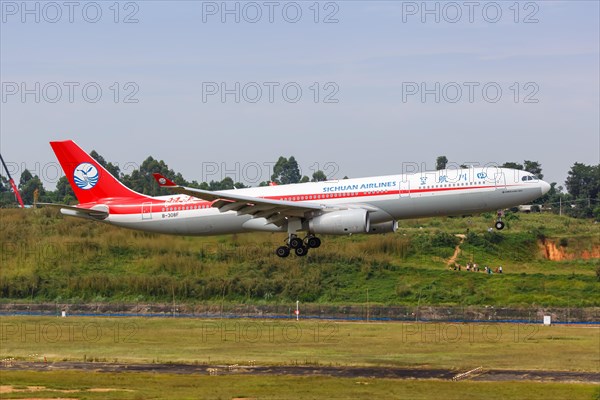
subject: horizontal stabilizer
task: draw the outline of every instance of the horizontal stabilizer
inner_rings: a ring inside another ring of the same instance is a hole
[[[109,214],[107,206],[103,205],[97,205],[90,209],[67,205],[51,203],[37,203],[37,206],[44,206],[49,207],[58,208],[62,210],[67,210],[71,212],[62,212],[65,214],[72,215],[70,216],[90,217],[97,220],[102,220],[107,218]]]

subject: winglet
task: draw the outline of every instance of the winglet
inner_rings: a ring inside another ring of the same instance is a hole
[[[177,187],[178,185],[161,174],[159,173],[153,173],[153,175],[160,187]]]

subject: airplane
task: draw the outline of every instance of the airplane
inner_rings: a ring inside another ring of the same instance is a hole
[[[501,210],[535,200],[549,191],[550,185],[529,172],[499,167],[474,167],[382,176],[216,191],[210,191],[181,186],[158,173],[153,174],[158,186],[172,190],[173,195],[153,197],[138,193],[126,187],[74,142],[68,140],[49,142],[79,202],[76,206],[48,203],[40,204],[60,208],[62,214],[104,222],[112,225],[155,233],[205,236],[260,231],[288,233],[284,244],[276,249],[278,257],[288,257],[292,251],[301,257],[322,244],[318,235],[378,234],[396,232],[399,219],[473,214],[498,210],[495,226],[499,231],[505,227]]]

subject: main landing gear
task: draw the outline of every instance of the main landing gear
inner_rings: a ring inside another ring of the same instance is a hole
[[[286,240],[287,244],[283,246],[278,247],[276,251],[277,256],[284,258],[284,257],[288,257],[292,249],[297,256],[302,257],[307,255],[309,248],[317,248],[321,245],[321,241],[318,237],[311,235],[306,236],[303,240],[294,234],[290,234],[288,239]]]
[[[500,209],[497,213],[497,219],[495,224],[495,228],[498,230],[502,230],[505,226],[505,224],[502,220],[503,213]]]

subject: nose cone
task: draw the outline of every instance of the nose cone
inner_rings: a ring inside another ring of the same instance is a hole
[[[544,195],[551,189],[551,185],[545,181],[541,180],[540,182],[541,190],[542,195]]]

